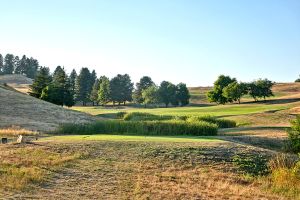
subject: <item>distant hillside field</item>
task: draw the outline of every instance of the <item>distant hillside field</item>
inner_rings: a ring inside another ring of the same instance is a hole
[[[5,83],[10,86],[21,92],[26,93],[29,91],[29,84],[30,86],[33,82],[33,80],[23,75],[15,74],[11,74],[13,75],[0,75],[0,84],[4,84]]]
[[[300,97],[300,83],[276,83],[273,87],[272,89],[275,96],[270,98],[285,98],[283,99],[292,98],[296,98]],[[206,87],[189,87],[190,95],[191,93],[191,98],[190,102],[193,104],[204,104],[209,103],[206,96],[207,92],[213,89],[213,87],[208,86]],[[245,95],[242,99],[241,101],[243,102],[253,101],[252,97],[248,95]]]
[[[4,127],[19,126],[27,129],[41,131],[51,131],[58,127],[59,124],[64,123],[79,123],[90,122],[94,120],[95,118],[87,114],[70,110],[35,98],[15,91],[11,88],[0,85],[0,127]]]

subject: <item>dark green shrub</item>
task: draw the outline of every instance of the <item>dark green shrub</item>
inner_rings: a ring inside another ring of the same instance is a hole
[[[292,151],[296,153],[300,153],[300,115],[298,115],[296,119],[291,122],[291,130],[288,131],[288,148]]]
[[[213,135],[217,135],[217,125],[206,122],[190,123],[182,121],[127,121],[111,120],[103,121],[105,120],[87,124],[65,124],[61,125],[57,131],[57,133],[64,134],[122,134],[145,135],[192,135],[196,136]]]

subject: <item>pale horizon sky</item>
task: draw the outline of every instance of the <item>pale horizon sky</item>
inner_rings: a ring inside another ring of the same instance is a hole
[[[259,78],[266,78],[278,82],[292,82],[300,75],[300,0],[168,0],[154,0],[148,1],[126,0],[88,0],[84,1],[76,0],[54,0],[50,1],[28,0],[0,0],[0,54],[10,53],[20,56],[25,55],[38,59],[40,65],[50,67],[52,72],[58,65],[64,66],[68,73],[74,68],[78,73],[81,67],[87,67],[96,70],[98,76],[105,75],[111,78],[117,74],[128,73],[135,83],[144,75],[149,75],[158,85],[163,79],[175,83],[183,82],[190,86],[211,86],[220,73],[236,78],[240,81],[249,81]]]

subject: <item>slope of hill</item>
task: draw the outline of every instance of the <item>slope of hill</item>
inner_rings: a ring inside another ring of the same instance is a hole
[[[13,74],[11,75],[0,75],[0,84],[4,84],[5,83],[11,87],[23,93],[27,93],[29,90],[29,85],[31,85],[33,81],[33,80],[23,75],[17,74]]]
[[[272,89],[275,96],[270,98],[275,99],[285,99],[296,98],[300,98],[300,83],[275,83]],[[207,96],[206,98],[206,93],[211,90],[212,90],[213,87],[189,87],[189,89],[191,96],[191,103],[194,104],[203,104],[208,103]],[[253,101],[252,97],[248,96],[250,95],[246,95],[242,98],[242,102],[246,102]]]
[[[35,98],[12,90],[2,85],[0,88],[0,127],[20,126],[20,127],[32,130],[43,131],[43,132],[50,131],[54,130],[60,123],[80,123],[89,122],[95,120],[95,118],[87,114],[70,110]]]

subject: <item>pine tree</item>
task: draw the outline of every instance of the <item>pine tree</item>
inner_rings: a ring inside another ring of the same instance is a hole
[[[58,66],[55,70],[53,75],[53,79],[51,83],[47,87],[43,89],[41,97],[44,100],[61,106],[65,105],[69,107],[73,105],[74,103],[71,92],[69,80],[66,74],[64,69],[62,67]]]
[[[89,77],[89,84],[88,93],[89,97],[90,97],[94,84],[97,78],[97,76],[95,70],[93,70]],[[91,98],[90,100],[92,101]]]
[[[27,57],[24,55],[23,54],[21,61],[20,59],[20,64],[16,70],[17,70],[19,74],[25,74],[26,73],[27,65]]]
[[[97,78],[96,81],[95,81],[90,95],[90,99],[92,102],[94,107],[94,103],[97,103],[98,106],[98,99],[99,85],[100,87],[99,82],[99,81]]]
[[[37,60],[31,57],[30,60],[28,57],[26,60],[26,65],[25,72],[26,76],[30,78],[34,78],[36,75],[36,73],[39,67],[39,64]]]
[[[45,67],[41,67],[36,76],[32,85],[30,85],[30,90],[29,94],[34,97],[39,98],[41,97],[42,91],[45,87],[49,85],[51,81],[51,77],[50,75],[49,68]]]
[[[5,59],[5,61],[3,69],[3,74],[12,74],[14,70],[14,55],[12,54],[6,54]]]
[[[70,90],[73,95],[73,100],[75,100],[75,86],[76,82],[77,74],[75,69],[73,69],[69,77]]]
[[[87,103],[89,101],[89,97],[90,81],[90,72],[88,68],[82,68],[78,76],[77,76],[75,88],[75,98],[77,101],[81,101],[83,105],[86,105],[86,101]]]
[[[3,71],[4,63],[2,54],[0,54],[0,75],[1,75]]]
[[[17,55],[14,59],[14,73],[17,74],[21,74],[19,70],[20,68],[20,60],[18,56]]]
[[[110,96],[111,93],[110,88],[110,82],[108,78],[104,76],[102,76],[101,82],[99,87],[98,98],[98,102],[102,105],[103,105],[107,104],[110,100],[111,99]]]

